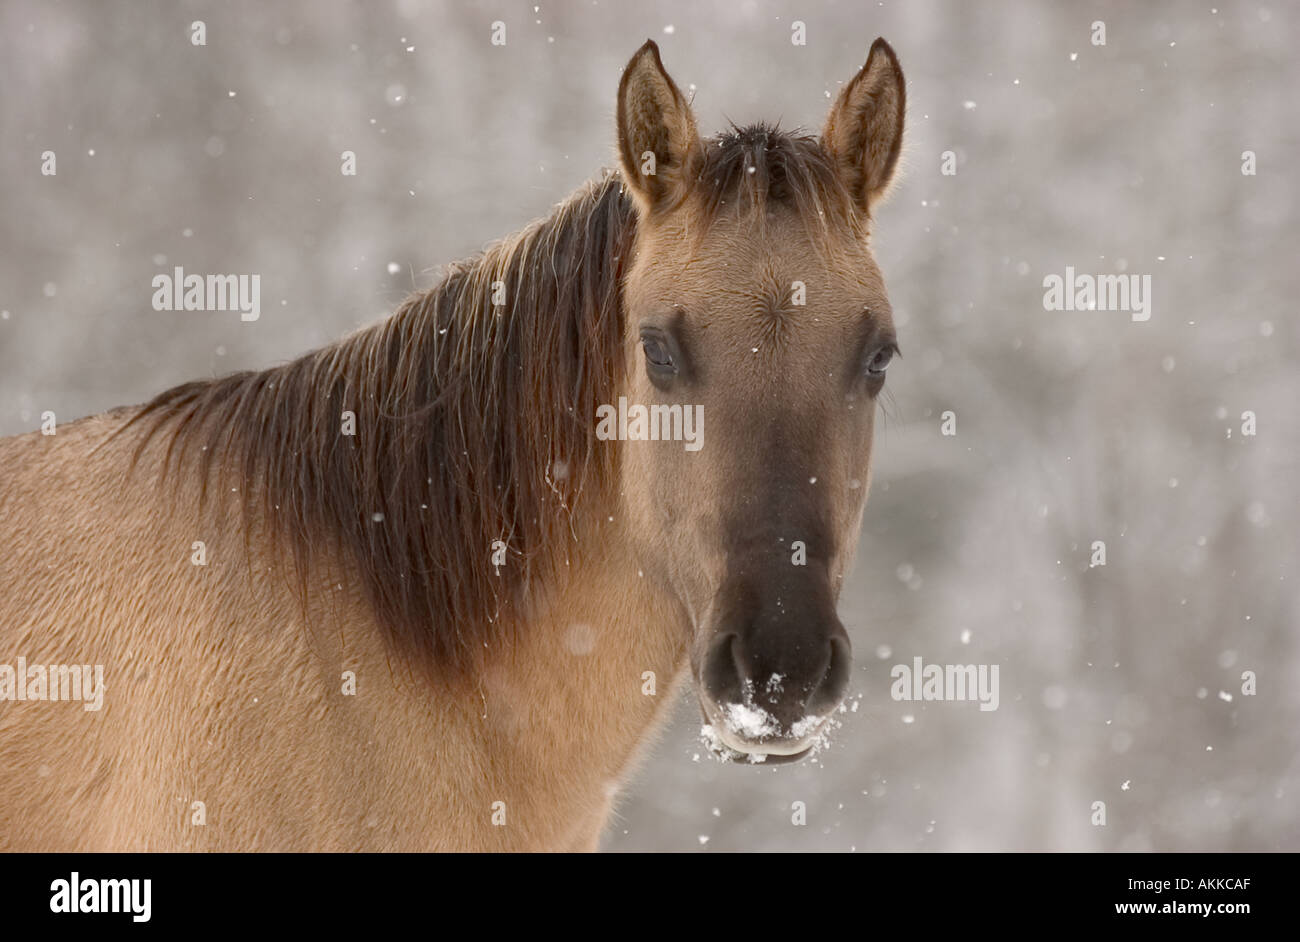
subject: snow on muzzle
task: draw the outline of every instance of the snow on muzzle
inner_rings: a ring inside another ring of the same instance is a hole
[[[819,567],[788,567],[750,576],[741,573],[726,580],[715,605],[713,623],[697,660],[697,678],[705,725],[703,736],[712,750],[725,755],[728,750],[754,757],[801,757],[824,735],[827,723],[846,695],[851,665],[851,645],[837,614],[825,571]]]

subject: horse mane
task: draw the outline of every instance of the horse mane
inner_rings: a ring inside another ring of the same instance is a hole
[[[247,539],[253,510],[261,511],[291,552],[305,601],[311,562],[330,544],[354,567],[378,622],[434,664],[463,668],[526,608],[533,588],[572,550],[571,516],[586,494],[609,494],[616,474],[615,449],[595,439],[596,407],[617,400],[624,360],[622,278],[635,244],[636,212],[617,172],[608,172],[558,204],[551,214],[472,259],[453,264],[437,286],[409,298],[386,320],[278,367],[178,385],[145,404],[122,429],[144,423],[135,458],[166,428],[163,477],[196,455],[203,497],[224,474],[239,480]],[[735,209],[762,214],[778,202],[823,221],[844,190],[816,140],[762,125],[730,132],[708,142],[696,185],[709,217]],[[344,434],[345,412],[354,415],[355,435]],[[503,543],[507,559],[499,568],[492,559]]]
[[[705,142],[702,165],[694,185],[707,217],[711,219],[731,208],[762,223],[773,206],[791,207],[814,235],[824,235],[840,227],[857,238],[863,235],[863,222],[832,159],[816,138],[798,131],[784,131],[773,125],[760,123],[742,127],[734,126]]]

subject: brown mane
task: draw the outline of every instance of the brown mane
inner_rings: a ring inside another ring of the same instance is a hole
[[[705,212],[710,219],[724,212],[729,205],[761,222],[770,206],[789,207],[817,233],[839,223],[856,231],[860,220],[833,160],[814,137],[761,123],[743,127],[734,127],[705,142],[704,159],[695,186]]]
[[[390,319],[279,367],[184,384],[156,396],[127,425],[147,420],[137,459],[154,436],[167,430],[165,470],[196,454],[204,492],[225,473],[239,479],[245,507],[264,512],[289,546],[305,589],[308,566],[326,541],[355,561],[366,596],[381,624],[440,664],[461,665],[486,643],[570,547],[568,518],[586,492],[604,493],[613,484],[615,451],[595,440],[595,409],[617,398],[624,358],[622,276],[635,242],[636,212],[616,172],[581,188],[547,217],[475,258],[455,265],[438,285],[407,300]],[[763,217],[773,205],[789,206],[815,229],[839,220],[857,226],[850,199],[830,160],[814,138],[759,125],[730,131],[706,143],[694,187],[707,218],[734,211]],[[490,563],[494,540],[506,543],[509,561],[498,570]],[[355,413],[356,436],[340,434],[343,411]],[[493,284],[504,283],[505,304],[493,306]]]

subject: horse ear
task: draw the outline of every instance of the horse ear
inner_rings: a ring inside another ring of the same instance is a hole
[[[619,158],[624,179],[642,211],[647,212],[675,205],[689,188],[702,147],[690,105],[663,67],[657,45],[649,39],[629,61],[621,80],[618,93],[617,124]]]
[[[871,47],[866,63],[853,79],[844,87],[828,114],[822,136],[822,145],[832,157],[853,198],[859,207],[866,210],[884,196],[895,173],[902,144],[905,109],[905,89],[904,78],[895,53],[883,38],[877,38]]]

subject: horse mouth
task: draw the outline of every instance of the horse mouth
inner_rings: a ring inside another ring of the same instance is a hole
[[[760,708],[744,704],[714,705],[702,697],[700,703],[702,721],[701,740],[711,754],[719,760],[771,765],[789,764],[801,761],[824,746],[831,716],[808,717],[793,724],[791,728],[783,728],[768,714]]]

